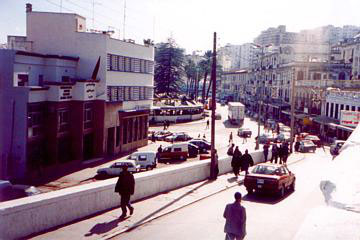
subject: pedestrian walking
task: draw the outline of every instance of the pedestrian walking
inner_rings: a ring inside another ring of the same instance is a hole
[[[170,121],[167,120],[166,123],[167,121],[167,125],[166,129],[168,130],[170,125]]]
[[[163,123],[163,130],[167,130],[166,129],[167,123],[166,125],[166,120],[164,120]]]
[[[199,132],[198,139],[202,138],[201,137],[201,134]]]
[[[241,201],[242,197],[240,192],[236,192],[234,196],[235,198],[235,202],[233,203],[227,204],[224,211],[223,216],[226,220],[225,226],[224,227],[224,231],[226,235],[225,240],[243,240],[246,235],[246,209],[241,205]]]
[[[206,136],[204,132],[203,137],[203,139],[206,139]]]
[[[274,144],[272,146],[271,152],[272,151],[271,163],[273,163],[273,162],[277,164],[278,160],[279,151],[277,146],[278,145]]]
[[[235,177],[238,177],[241,165],[241,158],[242,154],[239,149],[237,145],[236,147],[233,154],[232,158],[231,165],[233,169],[233,174],[234,172]]]
[[[299,150],[300,145],[300,141],[298,140],[296,140],[294,147],[295,152],[298,152]]]
[[[287,163],[287,159],[289,154],[289,146],[287,142],[284,142],[281,148],[282,148],[282,164],[286,164]]]
[[[243,139],[243,143],[242,141],[243,144],[247,143],[247,136],[248,138],[247,133],[245,133],[242,135]]]
[[[209,129],[209,123],[210,125],[209,118],[206,123],[206,129]]]
[[[241,156],[241,171],[245,171],[245,174],[248,174],[248,169],[250,165],[251,167],[254,163],[252,158],[250,154],[249,154],[247,149],[246,148],[245,152],[246,153]]]
[[[265,162],[267,162],[269,149],[270,145],[269,147],[268,141],[263,147],[264,161]]]
[[[155,133],[153,131],[151,137],[153,143],[157,142],[156,141]]]
[[[230,145],[231,144],[233,143],[233,136],[232,131],[229,136],[229,147]]]
[[[229,148],[227,152],[228,157],[229,156],[233,156],[235,144],[232,144]]]
[[[162,146],[161,144],[157,150],[156,157],[158,161],[160,160],[162,151]]]
[[[127,213],[127,208],[129,208],[130,214],[131,215],[133,214],[134,210],[130,203],[130,196],[134,194],[135,184],[134,176],[129,172],[127,171],[128,167],[126,165],[122,165],[122,170],[119,175],[118,180],[115,187],[115,192],[119,193],[120,197],[121,197],[121,201],[120,205],[122,210],[122,215],[119,217],[122,219],[126,217]]]

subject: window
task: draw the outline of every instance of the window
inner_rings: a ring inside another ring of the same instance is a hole
[[[116,128],[116,146],[118,147],[120,144],[120,134],[121,128],[122,127],[118,126]]]
[[[18,82],[17,86],[27,86],[28,84],[28,77],[30,77],[26,74],[18,74]]]
[[[125,57],[125,66],[124,71],[127,72],[131,72],[131,59],[129,57]]]
[[[326,116],[329,116],[329,102],[327,102],[326,105]]]
[[[64,132],[69,130],[70,123],[69,122],[70,114],[68,109],[60,109],[58,112],[58,132]]]
[[[349,105],[346,105],[346,110],[349,110],[350,109]]]
[[[92,105],[91,103],[86,103],[84,109],[84,129],[87,129],[92,127],[93,116],[93,112]]]
[[[44,83],[43,76],[44,75],[40,75],[38,76],[39,84],[38,82],[39,86],[43,86],[44,85],[43,81]]]
[[[181,148],[174,148],[174,152],[181,152]]]
[[[352,106],[352,111],[356,111],[356,107],[354,106]]]
[[[146,161],[147,160],[147,156],[145,155],[139,155],[139,160],[142,161]]]
[[[335,104],[335,114],[334,118],[337,119],[338,119],[338,109],[339,111],[338,107],[339,109],[339,104]]]
[[[62,82],[66,83],[70,83],[70,77],[68,76],[62,76]]]

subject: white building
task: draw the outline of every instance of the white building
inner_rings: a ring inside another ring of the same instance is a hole
[[[9,124],[11,112],[8,108],[11,104],[11,99],[24,105],[24,109],[30,109],[33,100],[47,106],[55,104],[56,108],[50,108],[57,120],[51,125],[58,129],[58,123],[64,119],[69,122],[69,116],[79,115],[78,121],[89,118],[97,123],[91,131],[86,129],[82,124],[70,134],[73,142],[72,147],[77,147],[81,153],[77,152],[70,161],[80,162],[88,159],[125,152],[147,144],[147,134],[149,114],[153,99],[154,49],[153,45],[141,45],[112,38],[108,32],[96,33],[86,31],[86,19],[76,14],[64,13],[40,12],[32,11],[31,3],[26,6],[26,36],[9,36],[8,48],[16,50],[25,50],[24,52],[14,51],[2,53],[2,68],[6,69],[7,75],[2,74],[0,81],[7,85],[13,95],[0,89],[8,104],[1,105],[8,109],[8,116],[1,119]],[[88,104],[83,98],[79,108],[77,98],[73,95],[81,85],[80,81],[89,84],[88,78],[93,80],[91,89],[87,89],[84,94],[91,94],[91,100],[95,100],[97,104]],[[61,152],[61,148],[66,147],[59,140],[61,133],[54,128],[47,131],[60,135],[52,138],[54,142],[44,141],[40,144],[54,144],[48,148]],[[30,89],[40,88],[35,98],[16,93]],[[25,133],[17,133],[24,136],[13,140],[11,149],[16,149],[16,145],[27,141]],[[21,161],[25,164],[29,158],[28,144],[22,152]],[[71,60],[71,67],[65,69],[63,59],[76,59],[76,64]],[[19,129],[28,129],[29,125],[26,121],[19,121]],[[17,71],[15,67],[6,68],[5,63],[14,66],[20,63],[23,70]],[[67,99],[71,99],[66,107],[62,102]],[[58,155],[54,160],[56,164],[61,162]],[[26,111],[22,110],[19,114],[26,117]],[[3,161],[9,157],[0,154]],[[27,59],[16,60],[24,55]],[[47,107],[39,107],[46,112]],[[38,72],[38,66],[44,66]],[[50,87],[44,91],[43,86]],[[76,136],[81,136],[81,142]],[[17,155],[11,157],[17,159]],[[48,86],[53,85],[61,87]],[[4,140],[4,136],[0,136]]]

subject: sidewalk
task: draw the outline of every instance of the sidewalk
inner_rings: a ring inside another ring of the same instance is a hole
[[[216,181],[211,181],[207,180],[177,189],[169,192],[161,193],[155,196],[133,203],[135,210],[133,215],[120,222],[118,218],[121,214],[120,207],[99,213],[99,214],[74,222],[68,224],[30,238],[38,240],[45,239],[108,239],[155,219],[170,213],[200,200],[236,186],[242,185],[244,177],[243,173],[237,180],[231,172],[227,174],[220,175]],[[294,154],[289,157],[288,162],[289,165],[302,160],[305,156],[298,154]],[[119,201],[120,204],[120,196]]]

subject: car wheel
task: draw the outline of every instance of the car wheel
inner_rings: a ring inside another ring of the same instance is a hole
[[[152,169],[150,168],[152,167],[148,166],[146,167],[146,171],[148,171]]]
[[[185,157],[184,156],[180,156],[180,160],[183,161],[185,160]]]
[[[285,194],[285,188],[283,185],[280,189],[278,194],[280,198],[283,198]]]
[[[295,191],[295,180],[294,180],[290,187],[291,192],[292,191]]]
[[[252,194],[253,193],[253,189],[251,188],[246,188],[246,189],[248,193],[248,194]]]

